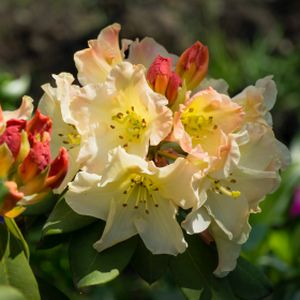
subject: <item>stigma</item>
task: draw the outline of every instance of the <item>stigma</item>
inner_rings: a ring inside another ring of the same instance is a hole
[[[213,185],[212,186],[211,190],[216,193],[221,195],[225,195],[235,199],[239,198],[241,194],[241,192],[237,190],[233,190],[230,186],[225,186],[220,183],[220,180],[216,180],[209,176],[208,178],[211,180]],[[231,183],[235,183],[237,182],[236,179],[231,179],[230,181]]]

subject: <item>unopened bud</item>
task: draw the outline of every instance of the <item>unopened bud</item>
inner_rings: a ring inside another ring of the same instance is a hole
[[[13,119],[6,122],[6,128],[3,133],[0,137],[0,146],[4,143],[7,145],[14,157],[15,158],[17,157],[20,149],[21,143],[21,131],[25,128],[26,124],[26,120],[21,120]]]
[[[26,131],[34,135],[41,134],[45,133],[43,132],[49,132],[47,133],[51,134],[52,126],[52,122],[50,118],[49,117],[42,114],[41,114],[39,110],[38,109],[35,113],[34,117],[28,122],[27,121]]]
[[[171,71],[172,63],[170,58],[165,58],[159,55],[158,55],[154,61],[150,66],[147,73],[147,79],[152,89],[156,92],[164,95],[166,91],[169,81],[169,79],[172,74],[172,69]]]
[[[208,48],[201,43],[202,42],[197,41],[194,45],[184,51],[180,57],[177,63],[176,68],[176,73],[184,80],[188,90],[192,90],[198,86],[205,76],[207,72],[209,59],[209,55]]]
[[[64,148],[60,148],[59,154],[56,158],[51,164],[49,173],[48,177],[46,181],[46,186],[51,188],[53,189],[59,187],[66,175],[68,170],[68,161],[69,163],[68,157],[68,153],[66,149]]]
[[[26,183],[30,181],[35,177],[42,173],[49,164],[51,159],[50,148],[49,141],[43,142],[35,140],[30,141],[32,144],[29,153],[22,163],[19,168],[19,173],[21,180],[22,178],[23,183]]]
[[[182,81],[180,77],[174,72],[173,72],[169,80],[169,81],[166,92],[166,96],[169,101],[169,105],[172,105],[175,101],[177,98],[178,94],[178,90],[181,85],[182,85]]]

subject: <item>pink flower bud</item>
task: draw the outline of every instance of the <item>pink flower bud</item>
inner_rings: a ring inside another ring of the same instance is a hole
[[[202,80],[205,76],[207,72],[209,59],[209,55],[208,48],[201,43],[202,42],[197,41],[194,45],[184,51],[180,57],[177,63],[176,68],[176,73],[186,82],[187,89],[191,90],[197,87]]]
[[[147,73],[147,79],[152,89],[156,92],[164,95],[166,91],[172,72],[171,68],[172,66],[171,59],[169,58],[165,58],[159,55],[158,55],[154,61],[150,66]]]

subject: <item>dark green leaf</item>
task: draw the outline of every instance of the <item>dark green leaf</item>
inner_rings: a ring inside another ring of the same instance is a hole
[[[70,266],[72,271],[75,284],[80,289],[95,285],[107,283],[117,277],[124,268],[128,265],[136,248],[137,242],[136,236],[130,239],[114,246],[99,253],[93,248],[93,244],[99,239],[102,233],[104,226],[104,222],[99,222],[74,233],[73,233],[70,245]]]
[[[19,241],[17,241],[13,234],[10,233],[3,224],[0,224],[0,248],[3,253],[3,249],[5,249],[0,262],[0,284],[4,285],[8,285],[16,288],[24,295],[25,299],[30,300],[40,300],[37,283],[35,279],[23,250],[20,245]]]
[[[0,285],[0,299],[7,300],[26,300],[24,296],[23,296],[21,292],[20,292],[16,289],[10,286],[4,285]]]
[[[210,286],[209,277],[212,277],[212,273],[216,266],[216,256],[213,249],[208,246],[201,240],[199,236],[195,235],[191,236],[185,236],[189,246],[185,252],[172,259],[170,263],[170,267],[176,281],[180,287],[184,287],[192,289],[200,289]]]
[[[56,194],[54,194],[51,190],[42,200],[32,205],[27,206],[26,209],[23,214],[25,216],[32,216],[44,214],[49,213],[53,208],[59,199],[60,197],[60,195]]]
[[[43,229],[43,236],[61,234],[68,233],[79,229],[91,223],[96,221],[96,219],[91,217],[85,216],[80,215],[73,211],[67,204],[64,199],[61,199],[56,205],[50,215]]]
[[[170,257],[169,255],[154,255],[145,247],[143,242],[140,239],[138,245],[133,257],[132,261],[132,265],[141,277],[150,284],[156,281],[166,272],[168,265]]]
[[[27,243],[24,238],[14,219],[9,218],[5,218],[5,223],[7,227],[10,232],[16,239],[20,246],[23,250],[27,258],[29,259],[29,254],[30,256],[29,249]]]
[[[175,280],[180,287],[199,290],[204,289],[203,293],[201,295],[200,299],[209,299],[212,295],[212,299],[225,300],[229,299],[232,300],[236,299],[228,282],[227,278],[219,279],[214,276],[213,272],[217,264],[217,257],[215,249],[205,244],[198,235],[194,235],[185,237],[189,245],[186,251],[174,258],[170,262],[170,268]]]
[[[181,288],[182,292],[186,298],[186,299],[191,300],[198,300],[200,299],[200,295],[202,295],[202,291],[201,290],[197,290],[185,288]]]
[[[270,282],[264,274],[256,267],[243,258],[241,256],[238,260],[238,263],[236,269],[228,275],[228,279],[233,290],[236,295],[242,299],[249,300],[258,300],[264,298],[272,293],[272,287]]]
[[[48,282],[41,278],[37,278],[38,282],[39,289],[41,294],[42,300],[55,300],[53,299],[62,300],[68,300],[68,297],[58,289],[54,286],[48,283]]]

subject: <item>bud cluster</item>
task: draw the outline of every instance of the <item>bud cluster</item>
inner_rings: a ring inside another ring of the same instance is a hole
[[[208,69],[209,55],[208,48],[198,41],[183,52],[177,61],[175,71],[172,70],[172,59],[163,57],[159,54],[150,66],[147,73],[147,79],[149,84],[154,91],[163,95],[165,95],[171,105],[175,102],[178,96],[178,92],[184,83],[185,88],[188,90],[192,90],[196,88],[204,78]]]
[[[64,178],[68,167],[68,155],[66,149],[61,147],[58,155],[53,161],[51,158],[50,141],[52,126],[52,122],[50,118],[41,114],[38,109],[32,119],[28,121],[23,119],[14,119],[4,120],[2,108],[0,106],[0,179],[7,188],[8,193],[1,202],[0,211],[0,215],[8,217],[15,217],[25,210],[24,206],[38,202],[52,189],[58,187]]]

